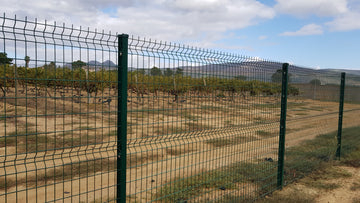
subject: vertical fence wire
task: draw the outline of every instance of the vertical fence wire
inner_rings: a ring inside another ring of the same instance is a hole
[[[71,201],[80,202],[107,201],[114,197],[116,185],[114,180],[116,167],[116,125],[117,109],[115,102],[117,98],[117,78],[111,73],[118,68],[112,61],[116,62],[117,46],[116,36],[102,32],[51,23],[25,19],[10,18],[5,16],[0,18],[1,24],[1,66],[0,75],[2,94],[1,98],[0,141],[1,152],[0,189],[0,202],[38,202]]]
[[[289,95],[288,102],[286,149],[285,156],[284,180],[285,185],[290,183],[311,173],[312,171],[320,169],[323,165],[330,162],[335,159],[337,153],[338,143],[337,137],[338,129],[340,96],[341,78],[341,74],[335,71],[321,70],[315,70],[293,66],[289,67],[289,78],[291,86],[298,88],[297,95]],[[350,108],[344,111],[347,118],[351,118],[344,123],[348,132],[352,132],[358,127],[360,122],[357,109],[359,106],[355,103],[348,106],[344,105]],[[354,143],[358,143],[357,139],[353,139],[356,133],[346,137]],[[359,76],[353,75],[353,79],[349,80],[349,83],[355,83]],[[347,141],[345,149],[349,147],[349,143]]]
[[[162,201],[166,202],[197,201],[213,201],[260,198],[276,189],[276,175],[277,139],[279,127],[279,118],[281,83],[271,82],[270,77],[282,64],[246,57],[151,40],[129,37],[129,82],[128,121],[130,130],[128,134],[128,167],[129,171],[128,184],[128,201]]]
[[[0,202],[51,202],[60,201],[83,202],[196,202],[253,201],[270,194],[278,188],[279,135],[280,131],[282,63],[255,58],[132,36],[120,46],[117,34],[37,20],[20,19],[3,15],[0,19],[1,30],[0,41]],[[337,142],[333,134],[336,130],[339,107],[340,74],[333,71],[327,72],[290,65],[288,70],[287,121],[284,163],[284,185],[311,172],[335,156]],[[343,128],[357,131],[359,124],[359,76],[348,73],[345,86]],[[343,140],[354,139],[348,133],[344,133]],[[119,54],[125,52],[125,46],[128,53],[127,58]],[[345,153],[350,150],[347,145],[341,149]]]

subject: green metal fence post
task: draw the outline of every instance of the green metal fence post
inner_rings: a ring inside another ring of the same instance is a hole
[[[342,127],[343,113],[344,99],[345,81],[345,72],[342,72],[341,75],[341,80],[340,93],[339,110],[338,128],[337,141],[336,159],[340,159],[341,149],[341,145]]]
[[[282,190],[283,185],[284,165],[285,140],[286,120],[287,99],[288,83],[288,68],[289,64],[288,63],[284,63],[282,67],[282,82],[281,103],[281,107],[280,128],[279,141],[278,162],[278,166],[277,183],[277,187]]]
[[[122,34],[118,36],[118,94],[117,129],[117,192],[116,197],[117,203],[126,203],[126,156],[127,134],[127,81],[128,59],[128,35]]]

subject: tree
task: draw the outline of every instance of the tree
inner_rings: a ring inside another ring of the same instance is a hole
[[[280,69],[278,69],[272,76],[271,78],[272,82],[277,83],[281,83],[282,81],[282,70]]]
[[[272,76],[271,78],[272,82],[277,83],[281,83],[282,81],[282,69],[278,69]],[[290,83],[291,81],[290,76],[291,78],[291,74],[289,72],[288,77],[288,82]]]
[[[166,68],[164,72],[164,76],[165,76],[169,77],[173,75],[173,71],[169,68]]]
[[[183,69],[179,68],[177,68],[175,74],[175,75],[179,75],[182,76],[183,74]]]
[[[55,71],[56,70],[56,66],[55,62],[50,62],[50,64],[46,64],[44,65],[44,69],[48,71],[48,72]]]
[[[28,68],[30,60],[30,57],[29,56],[25,56],[25,58],[24,59],[26,64],[25,65],[26,68]]]
[[[234,78],[238,80],[241,80],[245,81],[247,77],[242,75],[238,75],[234,77]]]
[[[72,66],[73,70],[81,68],[84,66],[86,66],[86,63],[80,60],[78,60],[73,62],[72,61]]]
[[[143,75],[145,75],[146,72],[145,69],[139,69],[132,71],[136,74]]]
[[[162,74],[161,70],[157,67],[154,66],[150,71],[151,76],[161,76]]]
[[[314,79],[310,81],[310,84],[314,85],[319,86],[321,85],[321,81],[318,79]]]
[[[7,57],[7,53],[3,52],[1,52],[0,55],[0,64],[12,64],[13,59]]]

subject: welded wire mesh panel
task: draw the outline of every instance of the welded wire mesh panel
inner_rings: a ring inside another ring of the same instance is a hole
[[[348,123],[351,123],[355,121],[353,119],[355,115],[360,115],[360,75],[353,74],[349,73],[347,73],[345,77],[345,81],[344,102],[344,112],[343,123],[344,127],[348,127]],[[360,126],[360,122],[359,121],[354,125]]]
[[[318,135],[337,130],[338,115],[339,109],[340,86],[341,74],[339,73],[323,73],[319,71],[310,69],[306,69],[294,66],[290,66],[289,73],[289,89],[297,88],[297,90],[289,94],[287,110],[287,139],[289,140],[288,145],[292,142],[298,142],[304,139],[311,139]]]
[[[0,159],[0,202],[52,202],[56,201],[77,202],[107,201],[114,198],[115,185],[116,155],[114,146],[116,146],[117,94],[117,75],[112,73],[117,69],[117,38],[109,33],[93,31],[79,27],[61,25],[33,20],[9,18],[4,15],[0,19],[0,89]]]
[[[252,201],[271,193],[278,188],[278,170],[279,124],[281,108],[280,99],[283,73],[281,63],[135,37],[130,37],[126,48],[126,35],[119,36],[79,27],[60,25],[44,21],[10,18],[3,15],[0,19],[0,202],[111,202],[117,200],[132,202],[197,202]],[[336,132],[338,128],[340,88],[340,73],[332,71],[322,71],[290,66],[288,91],[285,166],[285,184],[303,176],[334,158],[337,147]],[[349,142],[358,131],[360,120],[359,75],[348,74],[346,80],[343,128],[347,138],[345,151],[354,146]]]
[[[289,86],[290,90],[294,87],[299,90],[293,94],[289,94],[287,112],[286,146],[285,161],[285,185],[297,179],[301,178],[313,171],[321,167],[323,163],[329,162],[335,158],[337,146],[337,135],[339,116],[340,88],[341,75],[340,72],[306,69],[294,66],[290,66],[289,72],[290,74],[289,78],[290,82]],[[356,109],[360,107],[358,104],[345,104],[350,111],[346,112],[347,120],[343,122],[343,128],[347,128],[357,126],[360,124],[359,112],[349,109]]]
[[[128,189],[127,193],[129,202],[136,201],[184,202],[238,200],[256,199],[276,189],[276,176],[281,84],[272,82],[269,74],[279,68],[281,64],[262,60],[174,44],[131,37],[129,41],[128,104],[128,155],[127,159],[128,173]]]

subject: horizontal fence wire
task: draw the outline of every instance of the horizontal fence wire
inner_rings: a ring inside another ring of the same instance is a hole
[[[289,71],[289,75],[290,85],[297,88],[297,94],[288,96],[286,140],[287,147],[285,154],[285,178],[284,176],[285,184],[289,184],[295,180],[303,177],[315,170],[321,168],[324,163],[334,160],[337,147],[337,141],[336,137],[338,128],[339,113],[340,91],[341,73],[332,71],[327,72],[318,70],[304,69],[294,66],[290,66]],[[360,124],[359,111],[360,106],[353,94],[357,95],[356,91],[360,91],[353,85],[359,84],[356,80],[360,79],[360,76],[347,77],[346,83],[350,85],[345,87],[346,96],[345,102],[343,128],[346,132],[349,129],[358,128]],[[349,137],[356,136],[357,132]],[[356,138],[352,140],[356,143]]]
[[[107,201],[113,199],[116,188],[115,176],[116,166],[116,150],[117,108],[116,104],[117,96],[117,76],[111,73],[117,70],[117,39],[115,35],[80,28],[68,27],[54,23],[31,21],[24,19],[9,18],[4,15],[0,20],[1,29],[0,34],[0,50],[1,54],[0,75],[0,83],[2,92],[0,106],[0,202],[44,202],[67,201],[76,202]]]
[[[168,202],[197,201],[215,201],[219,199],[251,199],[271,193],[276,187],[276,166],[278,129],[281,83],[271,83],[267,75],[273,72],[273,68],[282,65],[278,63],[259,60],[255,58],[241,56],[156,41],[130,37],[129,41],[128,124],[128,168],[128,201],[155,201]]]
[[[0,19],[0,181],[0,202],[112,202],[118,200],[129,202],[224,202],[254,201],[277,190],[279,133],[280,128],[282,63],[172,43],[131,36],[128,41],[127,89],[118,90],[118,35],[79,27],[41,21],[7,17],[3,15]],[[290,65],[287,106],[287,125],[285,141],[284,183],[288,184],[318,168],[324,162],[334,158],[336,149],[336,135],[330,134],[337,130],[340,88],[340,73],[316,70]],[[126,199],[117,193],[117,174],[123,173],[117,168],[119,159],[118,152],[118,103],[121,90],[127,93]],[[355,131],[359,126],[360,99],[358,95],[360,84],[358,75],[347,74],[346,82],[343,129]],[[354,139],[345,133],[343,139]],[[325,145],[318,147],[319,142]]]

